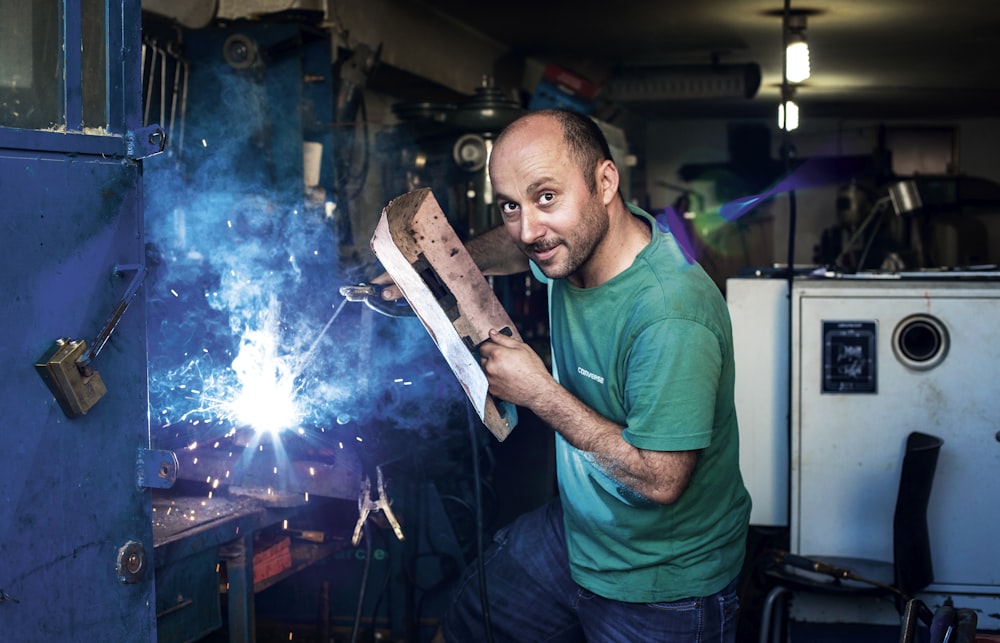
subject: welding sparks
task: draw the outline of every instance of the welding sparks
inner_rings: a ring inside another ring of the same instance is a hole
[[[201,420],[195,418],[199,415],[213,416],[215,422],[249,427],[260,433],[276,435],[289,429],[304,434],[302,425],[309,413],[315,413],[302,389],[306,381],[305,372],[323,337],[343,309],[345,301],[336,306],[332,315],[304,352],[295,345],[285,346],[279,304],[272,298],[270,305],[250,320],[245,320],[237,356],[226,371],[214,371],[204,378],[197,389],[181,382],[176,389],[189,391],[198,404],[183,414],[180,419],[196,426]],[[197,360],[191,360],[180,374],[197,374],[201,367]],[[189,444],[189,449],[196,448],[197,442]]]
[[[188,448],[181,462],[197,472],[191,479],[214,490],[270,484],[281,493],[299,482],[300,473],[288,464],[295,456],[332,457],[332,449],[352,455],[355,447],[373,450],[391,447],[368,432],[386,424],[394,439],[404,439],[401,429],[420,435],[443,429],[441,401],[463,400],[457,384],[446,378],[415,381],[409,377],[390,387],[382,363],[425,365],[432,361],[447,370],[419,321],[382,320],[366,307],[348,306],[345,297],[335,298],[331,284],[352,282],[374,265],[351,265],[355,256],[338,257],[341,249],[353,245],[349,239],[339,239],[340,217],[336,202],[303,201],[299,183],[271,185],[262,169],[294,159],[248,157],[240,140],[233,155],[224,136],[212,143],[196,134],[191,159],[210,163],[203,167],[153,159],[144,180],[156,199],[150,199],[144,221],[150,278],[144,283],[149,322],[149,394],[152,440],[157,448]],[[353,323],[331,327],[343,309]],[[336,475],[310,469],[309,478]]]
[[[384,409],[358,400],[379,398],[374,381],[360,392],[355,375],[361,363],[353,359],[358,339],[352,331],[337,332],[332,326],[347,306],[347,298],[325,303],[316,296],[328,280],[317,276],[330,270],[334,250],[326,223],[315,219],[315,210],[287,209],[266,195],[233,197],[228,190],[198,195],[196,210],[172,208],[151,219],[150,239],[155,240],[163,261],[157,265],[161,296],[149,300],[163,320],[156,328],[156,341],[150,357],[150,401],[161,429],[162,440],[197,446],[220,448],[219,437],[232,438],[239,432],[257,434],[246,443],[256,448],[259,439],[279,438],[288,443],[296,437],[322,442],[322,434],[363,423],[368,413],[381,414]],[[392,333],[414,334],[424,341],[423,329],[415,324],[393,324]],[[433,344],[404,342],[421,352]],[[174,181],[164,173],[158,177],[171,186]],[[404,378],[398,388],[410,387],[414,382]],[[409,399],[393,394],[393,405]],[[177,236],[178,224],[184,227],[184,238]],[[346,429],[343,441],[354,437]],[[392,360],[404,359],[393,351]]]
[[[276,318],[267,320],[263,329],[247,331],[242,340],[239,354],[234,360],[232,366],[241,386],[236,397],[224,403],[238,423],[244,424],[265,432],[276,433],[296,426],[303,413],[296,399],[296,371],[289,357],[280,354],[276,329]]]

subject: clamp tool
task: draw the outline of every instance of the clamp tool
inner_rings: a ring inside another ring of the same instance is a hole
[[[373,499],[371,495],[371,481],[369,476],[365,476],[362,483],[358,502],[360,514],[352,537],[352,545],[357,546],[360,542],[364,524],[371,513],[381,511],[385,516],[399,541],[404,541],[404,534],[398,521],[392,512],[388,498],[385,492],[383,475],[381,467],[376,467],[377,481],[377,497]]]

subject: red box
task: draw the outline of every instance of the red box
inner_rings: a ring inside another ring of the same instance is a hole
[[[256,544],[253,560],[254,584],[259,583],[291,568],[292,564],[290,545],[291,540],[290,536],[285,536],[260,551],[256,551]]]
[[[553,64],[548,64],[543,73],[543,78],[552,83],[564,91],[586,100],[591,100],[598,94],[599,87],[595,84],[571,72]]]

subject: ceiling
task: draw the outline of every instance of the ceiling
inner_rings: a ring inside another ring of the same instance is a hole
[[[627,103],[631,110],[648,117],[699,115],[727,117],[773,114],[780,95],[782,60],[782,0],[617,0],[576,0],[570,3],[535,0],[506,0],[485,11],[481,3],[464,0],[426,0],[426,5],[510,48],[511,54],[558,65],[603,85],[619,76],[658,73],[683,65],[759,65],[763,76],[755,98],[642,100]],[[795,0],[790,9],[807,14],[807,36],[811,52],[812,76],[795,91],[803,115],[838,118],[901,118],[944,119],[1000,116],[1000,66],[994,62],[1000,38],[1000,2],[991,0]]]

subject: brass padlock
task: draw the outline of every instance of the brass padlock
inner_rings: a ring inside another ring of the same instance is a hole
[[[85,341],[80,340],[58,339],[52,349],[34,366],[52,392],[65,414],[71,418],[86,414],[106,393],[106,388],[98,372],[87,366],[80,366],[79,361],[86,352],[87,346]]]

